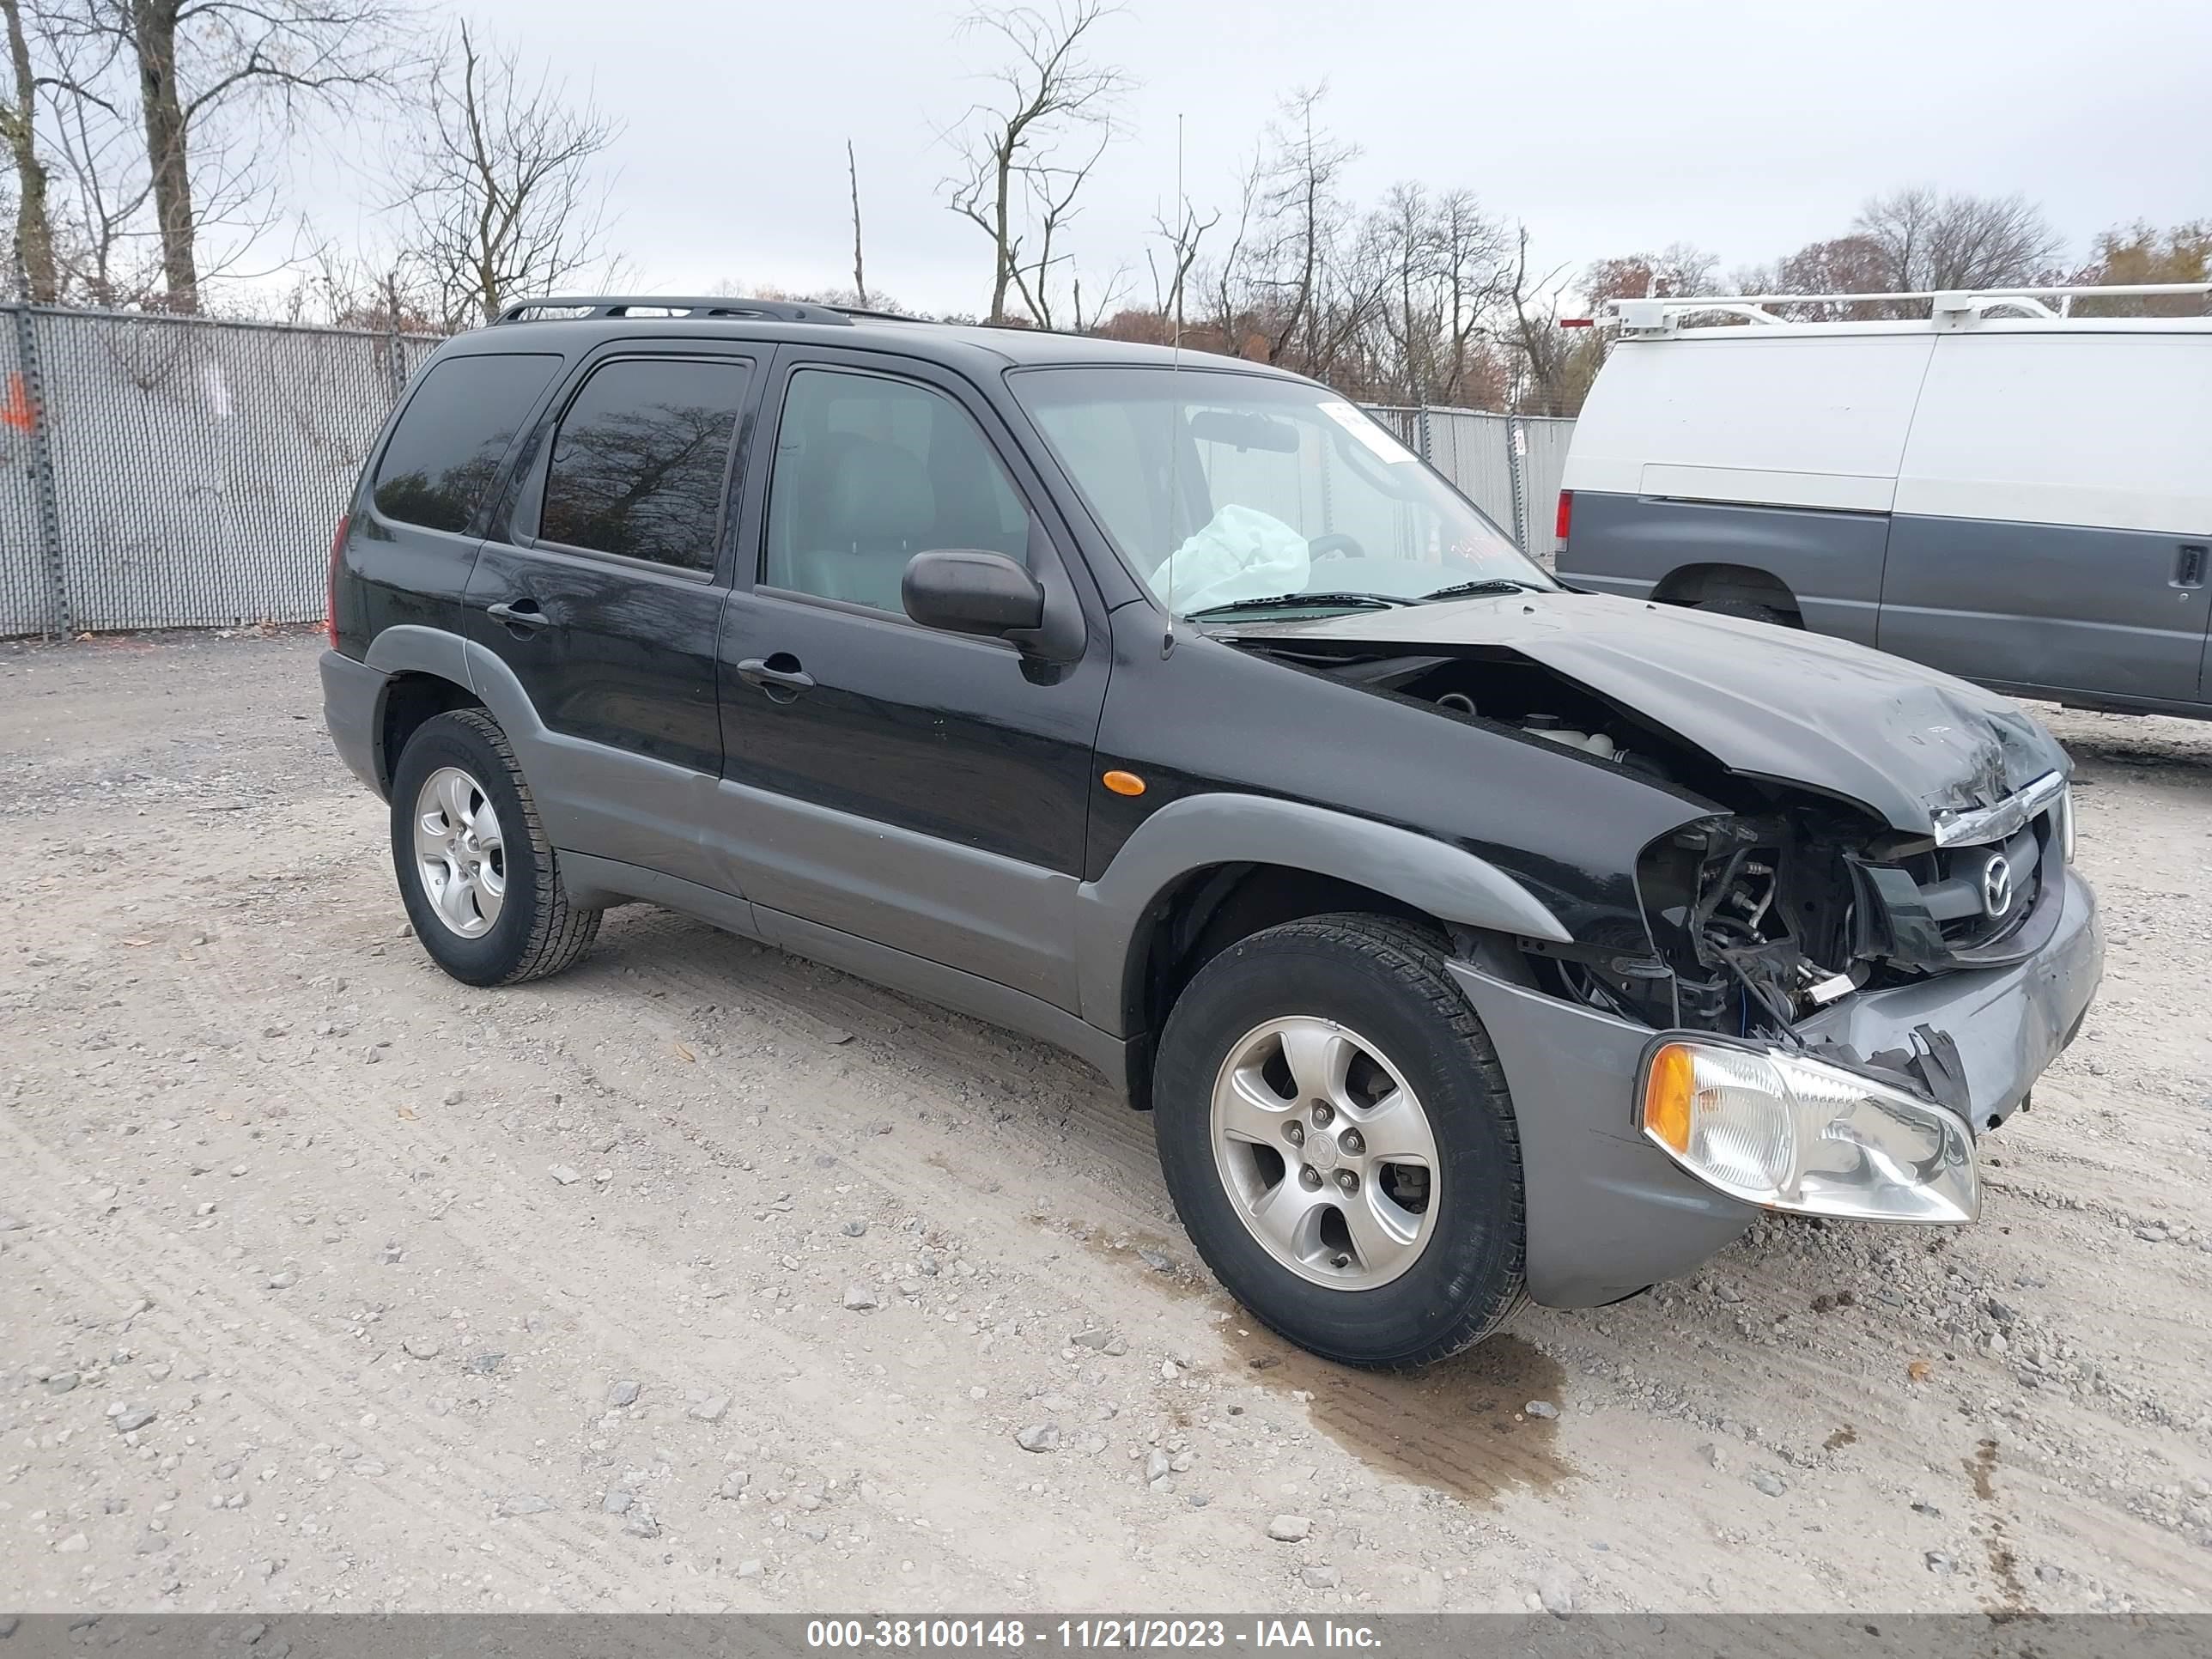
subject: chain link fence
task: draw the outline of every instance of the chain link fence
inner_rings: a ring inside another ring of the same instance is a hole
[[[331,533],[376,434],[412,371],[438,343],[435,337],[12,306],[0,335],[0,635],[301,622],[323,615],[325,559]]]
[[[439,343],[437,337],[7,305],[0,335],[0,635],[302,622],[322,617],[329,538],[376,434],[412,373]],[[1376,408],[1373,412],[1540,560],[1551,561],[1553,508],[1573,422],[1439,408]]]
[[[1558,551],[1553,532],[1558,497],[1573,423],[1572,418],[1527,416],[1441,407],[1370,406],[1369,410],[1511,535],[1523,550],[1548,567]]]

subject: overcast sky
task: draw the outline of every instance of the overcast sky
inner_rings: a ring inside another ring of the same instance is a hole
[[[1126,260],[1139,272],[1148,219],[1173,194],[1176,114],[1185,116],[1187,190],[1200,208],[1225,202],[1276,101],[1291,88],[1327,81],[1331,125],[1363,150],[1352,181],[1362,202],[1399,179],[1474,189],[1490,211],[1528,223],[1540,264],[1572,264],[1686,240],[1719,253],[1724,271],[1843,231],[1868,193],[1913,183],[2034,198],[2075,244],[2119,222],[2212,216],[2212,149],[2203,118],[2212,73],[2212,3],[2019,0],[2005,5],[1492,3],[1492,0],[1133,0],[1097,32],[1098,52],[1140,80],[1124,112],[1130,134],[1101,164],[1074,245],[1093,283]],[[951,153],[936,135],[985,92],[986,40],[960,32],[958,0],[861,0],[766,5],[755,0],[476,0],[470,11],[627,123],[614,155],[615,240],[647,287],[672,292],[726,280],[803,289],[850,283],[844,142],[858,149],[870,285],[913,307],[980,310],[988,299],[988,243],[942,204]]]

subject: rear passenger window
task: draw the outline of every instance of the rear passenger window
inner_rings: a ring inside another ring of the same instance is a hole
[[[432,367],[408,404],[379,465],[373,495],[377,510],[386,518],[435,530],[465,531],[485,498],[501,461],[533,404],[550,381],[562,360],[554,355],[477,355],[450,358]]]
[[[550,460],[538,533],[542,540],[696,570],[712,569],[731,445],[745,395],[750,365],[733,359],[652,359],[609,362],[592,374],[562,417]]]

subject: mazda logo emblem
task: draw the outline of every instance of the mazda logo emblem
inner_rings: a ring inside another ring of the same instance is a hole
[[[2002,852],[1990,854],[1983,870],[1981,879],[1982,897],[1986,915],[1992,919],[2002,917],[2010,908],[2014,896],[2012,872],[2008,861]]]

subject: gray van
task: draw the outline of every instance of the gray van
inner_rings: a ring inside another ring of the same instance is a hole
[[[1927,301],[1927,318],[1811,323],[1782,320],[1779,296],[1620,302],[1620,337],[1578,420],[1564,478],[1558,572],[1577,586],[1832,633],[2011,693],[2103,709],[2212,717],[2212,317],[2105,319],[2063,314],[2074,296],[2212,292],[2212,284],[1888,297]]]

